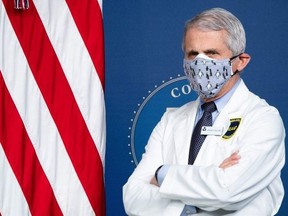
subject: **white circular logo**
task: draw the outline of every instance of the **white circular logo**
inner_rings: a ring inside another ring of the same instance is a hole
[[[134,110],[134,118],[131,119],[132,124],[129,128],[129,133],[128,137],[129,141],[129,154],[132,156],[131,163],[133,163],[137,166],[144,152],[147,143],[151,133],[154,128],[159,121],[166,110],[172,108],[176,108],[181,106],[188,102],[197,98],[197,96],[191,88],[185,76],[178,75],[178,78],[172,78],[171,76],[168,82],[162,81],[162,84],[160,86],[156,85],[153,91],[148,91],[148,96],[143,98],[143,102],[138,104],[138,110]]]

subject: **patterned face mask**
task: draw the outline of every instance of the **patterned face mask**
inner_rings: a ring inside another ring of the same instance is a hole
[[[186,75],[192,89],[197,92],[197,94],[203,98],[211,98],[217,95],[218,93],[224,85],[234,74],[232,70],[232,60],[239,56],[239,55],[233,57],[229,59],[216,60],[208,57],[203,54],[199,54],[192,60],[188,60],[184,59],[184,64],[183,64],[185,76]]]

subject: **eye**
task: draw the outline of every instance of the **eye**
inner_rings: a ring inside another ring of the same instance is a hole
[[[214,52],[211,52],[207,54],[207,56],[212,57],[218,54]]]
[[[215,58],[218,54],[219,56],[219,52],[215,51],[217,50],[212,49],[210,50],[206,50],[208,51],[204,52],[206,56],[207,55],[208,57]]]
[[[191,51],[187,53],[186,54],[186,58],[191,60],[195,58],[199,53],[195,51]]]
[[[211,53],[207,55],[210,57],[212,57],[216,55],[216,53]]]

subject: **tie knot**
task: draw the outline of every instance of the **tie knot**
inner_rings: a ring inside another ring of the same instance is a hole
[[[201,106],[204,111],[204,112],[208,112],[211,113],[215,111],[217,109],[215,104],[212,100],[211,102],[208,102],[201,105],[203,106]]]

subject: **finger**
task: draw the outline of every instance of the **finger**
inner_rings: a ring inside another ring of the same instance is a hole
[[[225,162],[224,162],[221,164],[220,164],[219,168],[225,169],[234,165],[238,164],[239,162],[239,160],[233,160]]]
[[[239,163],[239,161],[241,157],[238,153],[239,153],[239,151],[235,151],[237,152],[232,153],[230,157],[226,158],[220,165],[219,167],[224,169],[232,166]]]
[[[235,158],[235,157],[240,159],[241,156],[239,154],[239,150],[231,154],[229,158],[232,158],[230,157],[234,158]]]

